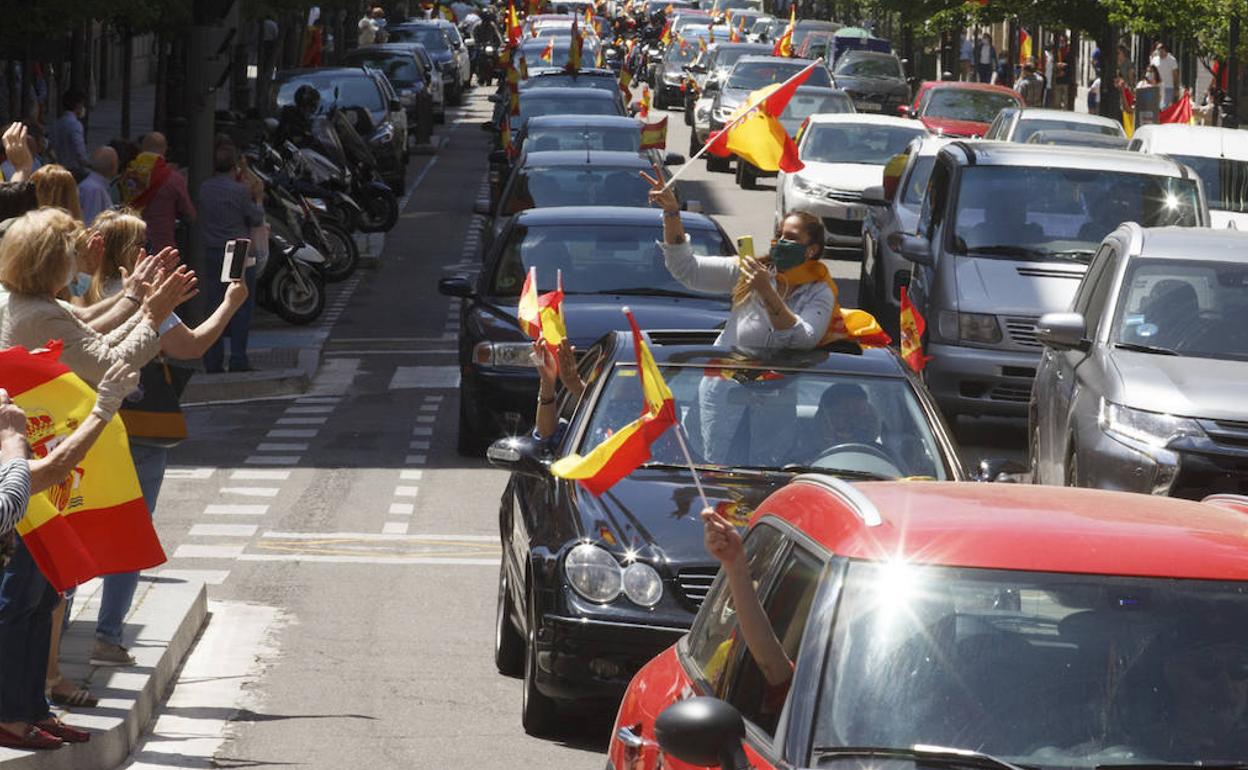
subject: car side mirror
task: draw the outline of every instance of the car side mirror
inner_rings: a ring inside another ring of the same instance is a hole
[[[921,236],[912,234],[901,234],[896,243],[896,250],[905,259],[916,264],[931,267],[934,263],[930,243],[927,239]]]
[[[403,109],[401,101],[397,99],[393,99],[388,101],[388,110],[392,112],[396,112]]]
[[[1028,469],[1020,463],[1012,459],[996,458],[986,458],[980,461],[976,479],[981,482],[1004,483],[1022,483],[1024,474],[1028,473]]]
[[[868,205],[883,206],[888,206],[890,202],[885,193],[884,187],[881,185],[866,187],[862,193],[862,201]]]
[[[664,157],[664,166],[681,165],[686,164],[686,158],[682,154],[671,152],[667,152]]]
[[[1090,343],[1086,338],[1086,322],[1081,314],[1070,312],[1053,312],[1042,315],[1036,324],[1036,337],[1043,345],[1058,350],[1070,350],[1075,349],[1086,351],[1090,348]]]
[[[445,296],[456,297],[470,299],[474,297],[475,293],[469,280],[466,276],[457,275],[440,279],[438,283],[438,289],[439,293]]]
[[[654,722],[654,732],[662,751],[687,764],[699,767],[719,767],[725,770],[749,767],[742,745],[745,732],[744,721],[738,710],[727,702],[712,697],[694,697],[679,701],[662,711]]]
[[[486,456],[491,465],[509,471],[526,475],[545,476],[548,472],[549,466],[544,460],[540,445],[532,436],[509,436],[497,440],[487,449]]]

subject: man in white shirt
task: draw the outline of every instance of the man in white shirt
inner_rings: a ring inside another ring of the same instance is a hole
[[[369,10],[360,20],[358,24],[359,33],[358,40],[358,45],[362,47],[382,42],[381,38],[384,16],[384,9],[378,5],[373,5]]]
[[[90,158],[90,169],[88,174],[78,186],[79,197],[84,223],[90,225],[99,213],[113,206],[111,191],[112,180],[117,176],[119,161],[116,151],[110,146],[100,146],[93,151]]]
[[[1150,63],[1157,68],[1160,75],[1161,95],[1161,109],[1171,105],[1178,94],[1180,86],[1179,65],[1176,59],[1169,52],[1166,45],[1159,41],[1156,46],[1154,55]]]

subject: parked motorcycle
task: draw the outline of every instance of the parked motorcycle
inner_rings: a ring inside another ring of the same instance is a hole
[[[320,252],[304,240],[302,233],[306,209],[270,175],[256,164],[251,169],[265,184],[264,208],[271,231],[268,254],[262,263],[258,255],[257,303],[293,324],[309,324],[321,315],[326,301],[325,279],[322,273],[326,260]]]

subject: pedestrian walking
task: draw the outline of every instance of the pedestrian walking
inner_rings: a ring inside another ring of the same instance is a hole
[[[1015,84],[1014,89],[1022,98],[1027,107],[1038,107],[1043,105],[1044,89],[1044,82],[1037,72],[1034,58],[1028,58],[1023,65],[1023,74]]]
[[[1156,68],[1161,88],[1161,108],[1165,108],[1172,104],[1181,89],[1179,65],[1176,59],[1169,51],[1167,46],[1159,40],[1155,47],[1154,54],[1150,61],[1151,66]]]
[[[63,96],[64,113],[53,125],[51,136],[51,148],[57,162],[71,172],[78,179],[84,178],[87,173],[89,160],[85,140],[85,131],[80,119],[86,115],[86,96],[81,92],[72,89]]]
[[[959,79],[963,81],[972,81],[974,78],[973,61],[974,55],[974,42],[972,36],[965,36],[960,39],[959,60]]]
[[[357,42],[360,47],[377,44],[384,42],[384,21],[385,13],[383,7],[379,5],[371,5],[357,24],[359,32]]]
[[[1115,86],[1120,89],[1126,88],[1131,89],[1137,81],[1134,65],[1131,59],[1129,50],[1125,45],[1119,44],[1116,53]]]
[[[191,199],[184,174],[166,160],[167,144],[165,136],[157,131],[143,136],[140,154],[128,165],[121,183],[122,202],[128,207],[140,213],[147,226],[148,252],[155,253],[170,247],[177,247],[177,228],[179,220],[195,221],[196,209]]]
[[[990,34],[986,31],[976,45],[974,56],[977,78],[980,83],[991,83],[998,64],[998,56]]]
[[[264,223],[263,198],[263,183],[241,165],[237,149],[232,143],[221,143],[214,152],[214,175],[201,184],[198,197],[201,214],[201,240],[210,278],[202,285],[210,307],[219,305],[224,297],[224,286],[216,278],[220,271],[227,241],[248,237],[252,229]],[[225,336],[230,340],[230,371],[251,371],[247,353],[247,346],[255,286],[255,267],[247,267],[245,280],[249,296],[230,321]],[[224,371],[225,354],[222,340],[218,339],[203,356],[205,368],[210,374]]]
[[[1056,37],[1050,52],[1050,60],[1052,67],[1052,82],[1050,106],[1055,109],[1069,110],[1073,108],[1074,81],[1074,69],[1070,62],[1070,50],[1065,35],[1059,33]]]
[[[91,156],[91,170],[78,186],[78,193],[83,221],[86,225],[92,223],[100,212],[113,207],[112,191],[113,180],[117,175],[119,162],[117,153],[111,146],[103,146],[95,149]]]

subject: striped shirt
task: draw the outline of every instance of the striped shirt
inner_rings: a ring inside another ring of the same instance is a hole
[[[15,528],[16,524],[25,514],[31,491],[31,480],[28,462],[25,458],[15,458],[0,466],[0,535],[6,534]]]

